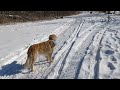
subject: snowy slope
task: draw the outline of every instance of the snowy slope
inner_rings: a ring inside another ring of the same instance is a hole
[[[120,16],[112,15],[111,16],[110,22],[109,23],[107,19],[108,15],[106,14],[100,14],[95,12],[92,14],[87,13],[89,12],[85,12],[85,13],[77,15],[69,16],[62,19],[54,20],[51,21],[39,22],[21,23],[13,25],[6,25],[0,26],[0,43],[1,45],[0,50],[1,48],[0,55],[0,78],[3,79],[112,79],[117,78],[115,79],[120,79],[120,24]],[[40,57],[35,63],[35,70],[34,72],[30,72],[22,67],[26,60],[26,53],[28,48],[31,44],[44,41],[48,39],[48,37],[52,32],[58,36],[57,42],[57,46],[53,54],[54,61],[53,62],[50,66],[47,62],[45,57]]]
[[[13,25],[6,25],[0,26],[0,45],[1,43],[0,50],[0,63],[1,61],[0,66],[2,63],[2,62],[13,55],[13,57],[15,53],[17,53],[26,47],[30,44],[34,43],[38,37],[38,39],[40,39],[44,37],[44,36],[49,34],[55,30],[57,29],[61,29],[59,28],[62,24],[63,25],[68,22],[68,23],[71,22],[72,19],[62,19],[64,20],[58,19],[60,20],[55,20],[43,22],[37,22],[31,23],[33,22],[27,23],[20,23]]]

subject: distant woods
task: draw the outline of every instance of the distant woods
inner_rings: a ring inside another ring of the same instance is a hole
[[[98,11],[101,12],[108,14],[115,14],[117,12],[115,11]]]
[[[0,24],[4,23],[19,22],[34,21],[39,20],[52,19],[57,18],[55,19],[62,18],[64,17],[62,16],[67,16],[77,14],[80,12],[78,11],[0,11]]]

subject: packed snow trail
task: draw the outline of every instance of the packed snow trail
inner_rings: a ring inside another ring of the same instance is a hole
[[[35,70],[36,71],[32,72],[27,71],[29,70],[23,69],[23,64],[25,63],[26,59],[26,54],[28,47],[32,44],[27,45],[20,53],[13,54],[16,55],[11,57],[13,58],[9,58],[6,60],[8,61],[1,64],[0,77],[0,78],[7,79],[59,79],[107,79],[120,78],[120,26],[120,22],[118,18],[120,18],[120,17],[115,18],[117,17],[115,15],[111,15],[111,18],[109,22],[107,18],[108,14],[100,14],[96,13],[98,14],[89,14],[72,16],[68,17],[71,18],[68,22],[54,31],[46,35],[41,39],[38,35],[34,41],[31,44],[47,40],[48,36],[52,33],[56,34],[58,37],[57,42],[56,40],[57,45],[53,55],[54,60],[50,67],[44,56],[41,56],[35,63]]]

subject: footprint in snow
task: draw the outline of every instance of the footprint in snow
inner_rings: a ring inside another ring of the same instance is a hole
[[[113,61],[117,61],[115,57],[113,55],[112,60]]]
[[[114,51],[108,50],[107,51],[106,49],[105,54],[110,54],[108,55],[114,54]]]
[[[108,65],[108,66],[110,69],[111,70],[115,70],[116,69],[113,64],[109,62]]]

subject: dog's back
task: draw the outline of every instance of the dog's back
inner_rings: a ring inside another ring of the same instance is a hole
[[[45,54],[48,52],[50,52],[53,48],[54,50],[55,44],[52,40],[48,40],[48,41],[36,44],[30,46],[27,53],[28,55],[32,53]]]

